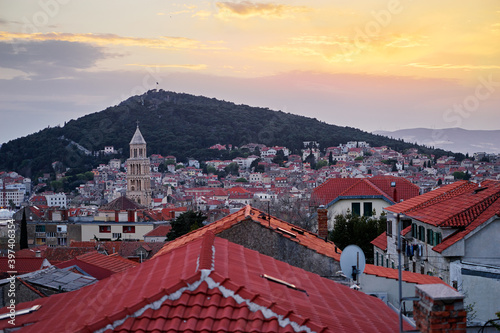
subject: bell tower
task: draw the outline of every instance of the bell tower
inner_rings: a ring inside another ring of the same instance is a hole
[[[131,141],[130,142],[130,157],[127,161],[127,188],[126,195],[129,199],[133,200],[139,204],[148,207],[151,205],[151,195],[150,160],[147,156],[146,143],[139,129],[139,125],[137,123],[137,128]]]

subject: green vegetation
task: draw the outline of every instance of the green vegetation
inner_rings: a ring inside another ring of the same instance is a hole
[[[352,214],[348,211],[346,215],[339,215],[335,216],[335,221],[334,228],[330,233],[329,237],[340,249],[344,249],[348,245],[353,244],[358,245],[363,251],[365,255],[367,263],[373,263],[373,258],[374,254],[373,250],[373,246],[370,242],[382,233],[386,231],[387,225],[387,220],[385,214],[383,214],[378,218],[369,217]]]
[[[106,163],[112,158],[128,159],[129,143],[136,129],[136,121],[140,120],[140,129],[148,145],[148,154],[175,155],[180,162],[186,161],[189,156],[200,160],[229,159],[250,154],[252,152],[235,149],[221,150],[207,149],[217,143],[236,147],[253,142],[270,146],[277,145],[286,146],[294,153],[298,153],[302,147],[303,141],[318,141],[322,147],[334,146],[353,140],[369,142],[373,146],[387,146],[398,151],[417,147],[421,153],[440,155],[452,155],[442,150],[436,150],[373,134],[353,128],[331,125],[314,119],[283,112],[232,103],[209,98],[160,90],[148,92],[141,96],[134,96],[113,107],[67,122],[63,127],[47,128],[34,134],[5,143],[0,147],[0,170],[15,171],[22,175],[36,179],[44,173],[55,173],[52,163],[59,161],[57,168],[61,170],[68,168],[82,170],[78,173],[88,171],[102,163]],[[119,152],[113,156],[105,156],[97,153],[106,146],[112,146]]]
[[[172,228],[170,232],[166,236],[166,241],[171,241],[181,236],[199,228],[203,226],[203,222],[207,217],[200,212],[195,212],[191,210],[178,216],[171,224]]]

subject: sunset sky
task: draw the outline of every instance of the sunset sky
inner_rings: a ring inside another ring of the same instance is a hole
[[[191,1],[182,2],[159,0],[136,1],[54,0],[20,1],[0,0],[0,143],[104,109],[132,96],[154,88],[195,94],[312,117],[331,124],[354,127],[369,131],[422,127],[433,128],[500,129],[500,4],[498,0],[461,1],[361,0],[357,1],[323,0],[269,2],[265,1]]]

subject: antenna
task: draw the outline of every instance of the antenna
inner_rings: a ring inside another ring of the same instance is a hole
[[[363,272],[365,268],[365,256],[362,250],[359,246],[355,245],[348,245],[342,252],[340,259],[340,264],[342,272],[349,278],[351,278],[357,282],[359,277]]]

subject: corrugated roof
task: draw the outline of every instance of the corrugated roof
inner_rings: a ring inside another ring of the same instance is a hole
[[[146,331],[171,332],[188,331],[251,332],[294,332],[298,331],[333,332],[395,332],[399,331],[398,316],[380,300],[337,283],[250,250],[221,238],[214,238],[211,232],[202,237],[131,269],[79,290],[17,305],[17,309],[27,308],[36,304],[42,305],[36,312],[16,317],[16,327],[24,326],[20,332],[66,331],[129,332]],[[6,320],[1,320],[0,329],[11,327]],[[265,278],[264,274],[277,279]],[[0,312],[5,313],[5,307]]]

